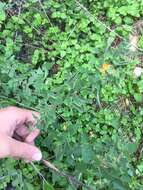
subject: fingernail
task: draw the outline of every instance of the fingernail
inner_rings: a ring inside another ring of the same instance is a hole
[[[32,159],[36,161],[40,161],[42,158],[42,153],[40,151],[39,153],[35,153],[32,158]]]

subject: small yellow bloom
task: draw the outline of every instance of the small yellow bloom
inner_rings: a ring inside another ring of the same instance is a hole
[[[100,69],[100,72],[104,74],[106,73],[104,72],[107,72],[111,66],[110,64],[106,63],[102,64],[102,65]]]

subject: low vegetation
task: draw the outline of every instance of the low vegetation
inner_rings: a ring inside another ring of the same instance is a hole
[[[74,183],[74,180],[68,181],[67,179],[40,163],[27,164],[22,161],[15,161],[11,159],[1,160],[0,179],[0,189],[4,189],[10,184],[17,190],[75,190],[80,189],[84,190],[88,189],[99,190],[143,190],[143,161],[142,156],[143,136],[142,132],[143,122],[143,76],[135,77],[134,72],[135,67],[142,67],[143,61],[142,51],[143,45],[142,27],[143,5],[142,0],[102,0],[98,1],[94,0],[83,0],[79,1],[69,0],[65,1],[57,0],[14,0],[0,0],[0,103],[1,107],[12,105],[39,111],[41,114],[41,120],[38,125],[41,130],[41,134],[37,141],[37,145],[41,148],[44,158],[54,164],[56,167],[74,177],[83,184]],[[131,46],[130,35],[138,35],[138,42],[134,52],[130,48]]]

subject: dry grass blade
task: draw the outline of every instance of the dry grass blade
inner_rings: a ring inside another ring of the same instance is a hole
[[[45,183],[49,185],[48,181],[47,181],[41,172],[39,172],[38,168],[34,165],[35,164],[31,162],[31,164],[37,173],[43,180]]]
[[[105,27],[108,31],[112,32],[118,37],[124,41],[127,42],[127,39],[126,39],[122,36],[118,34],[115,30],[112,29],[96,17],[91,14],[86,7],[77,0],[75,1],[78,6],[83,10],[84,10],[88,17],[91,18],[95,19],[98,23]],[[130,41],[131,39],[133,43],[131,44],[132,43],[128,42],[130,48],[131,45],[131,50],[135,50],[133,51],[137,50],[143,52],[143,49],[142,48],[138,48],[136,44],[138,39],[132,39],[131,37]]]
[[[53,170],[60,173],[59,169],[57,168],[52,164],[48,161],[47,160],[43,160],[41,161],[45,164],[44,165]]]
[[[129,47],[130,51],[135,52],[137,50],[137,46],[139,38],[139,36],[137,35],[131,35],[129,40],[130,42],[130,49]]]
[[[80,187],[84,187],[88,189],[88,190],[92,190],[92,188],[88,186],[84,183],[78,180],[74,177],[62,171],[61,171],[54,165],[48,161],[43,159],[42,161],[45,166],[51,169],[57,173],[61,176],[66,177],[64,178],[68,178],[67,179],[70,183],[78,188]]]

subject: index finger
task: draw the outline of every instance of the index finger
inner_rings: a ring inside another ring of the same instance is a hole
[[[40,119],[40,113],[30,110],[16,107],[9,107],[8,109],[11,113],[12,116],[15,121],[17,126],[20,126],[24,124],[30,124],[34,127],[39,119]]]

